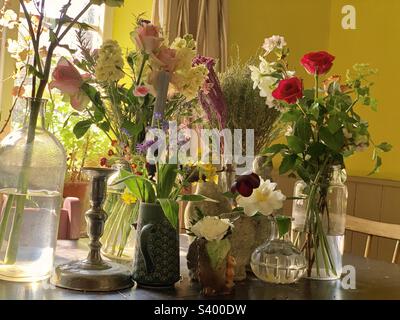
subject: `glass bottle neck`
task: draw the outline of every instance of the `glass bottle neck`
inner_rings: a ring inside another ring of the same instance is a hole
[[[337,165],[331,167],[330,182],[332,184],[342,184],[346,181],[345,176],[341,166]]]
[[[25,115],[23,123],[23,128],[28,128],[30,124],[36,122],[36,129],[45,129],[45,107],[46,109],[47,100],[45,99],[38,99],[26,98]]]

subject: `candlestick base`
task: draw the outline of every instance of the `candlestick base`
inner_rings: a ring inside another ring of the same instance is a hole
[[[126,289],[136,285],[136,282],[131,278],[131,274],[128,268],[123,265],[115,263],[103,261],[101,265],[95,264],[91,264],[84,260],[82,261],[76,261],[58,266],[52,276],[51,283],[58,287],[80,291],[103,292],[116,291]]]

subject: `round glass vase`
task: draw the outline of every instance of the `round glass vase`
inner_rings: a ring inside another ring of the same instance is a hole
[[[293,219],[292,228],[296,235],[295,244],[304,248],[308,264],[307,278],[318,280],[336,280],[340,278],[342,273],[342,259],[344,248],[344,240],[346,217],[348,191],[345,183],[347,176],[345,170],[340,166],[336,165],[330,167],[325,182],[321,185],[328,186],[324,192],[324,187],[320,186],[316,196],[310,200],[307,193],[306,188],[310,189],[310,186],[300,180],[296,182],[294,189],[294,197],[299,199],[294,200],[292,215]],[[318,237],[310,231],[309,222],[307,211],[307,207],[321,207],[316,205],[308,205],[311,200],[317,203],[321,203],[321,196],[324,198],[325,208],[324,212],[318,211],[318,219],[321,231]],[[311,245],[306,245],[310,238],[314,238],[318,238],[318,242]]]
[[[16,124],[16,129],[4,138],[0,145],[0,191],[4,199],[1,213],[0,230],[0,279],[12,281],[28,282],[42,280],[49,277],[53,267],[64,181],[66,166],[66,155],[62,146],[56,138],[45,129],[44,118],[44,111],[46,100],[27,98],[26,103],[25,117],[21,123]]]
[[[268,283],[281,284],[290,284],[298,281],[306,272],[306,260],[300,251],[289,239],[288,233],[284,237],[267,241],[255,249],[251,256],[251,261],[250,263],[253,273],[261,280]]]
[[[125,170],[130,171],[130,166],[128,162],[122,160],[113,165],[113,169],[117,170],[114,174],[110,176],[107,182],[108,186],[107,195],[104,206],[104,210],[108,215],[105,225],[104,232],[101,241],[103,244],[101,251],[103,255],[118,262],[131,263],[134,256],[134,251],[136,236],[136,231],[133,225],[136,223],[138,212],[138,203],[128,203],[121,198],[125,189],[125,185],[122,183],[115,185],[114,183],[121,178],[120,171]]]

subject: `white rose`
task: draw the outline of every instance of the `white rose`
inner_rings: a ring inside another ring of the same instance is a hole
[[[204,238],[208,241],[221,240],[225,237],[229,229],[233,227],[233,224],[227,219],[221,219],[215,216],[207,216],[200,220],[194,225],[190,229],[196,236],[200,238]]]
[[[248,216],[254,216],[258,212],[266,216],[271,214],[275,211],[283,207],[283,201],[287,199],[280,190],[275,190],[277,184],[273,183],[269,180],[265,181],[261,179],[260,186],[256,189],[254,189],[250,197],[239,196],[237,200],[238,205],[244,209],[244,213]]]

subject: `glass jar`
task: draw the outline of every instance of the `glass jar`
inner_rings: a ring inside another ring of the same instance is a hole
[[[305,254],[309,257],[308,277],[312,279],[323,280],[334,280],[340,278],[342,271],[342,257],[344,249],[344,238],[346,218],[348,191],[345,183],[347,176],[345,170],[339,165],[330,166],[327,176],[328,181],[322,183],[328,186],[326,190],[326,207],[325,212],[319,212],[319,218],[322,224],[323,234],[316,251],[312,248],[315,246],[305,246],[311,251]],[[307,211],[308,201],[305,189],[308,187],[302,180],[296,182],[294,189],[294,197],[301,198],[294,200],[292,214],[293,220],[292,230],[297,232],[297,237],[300,245],[308,240],[306,233],[309,232],[307,224]],[[321,191],[322,187],[320,185],[318,195],[312,200],[321,202]],[[329,261],[329,266],[324,265],[327,258]],[[316,205],[314,207],[321,207]]]
[[[44,111],[46,100],[27,98],[25,116],[22,123],[17,124],[17,128],[3,139],[0,145],[0,191],[3,195],[4,200],[1,214],[0,229],[0,279],[12,281],[31,282],[45,279],[50,276],[53,266],[64,181],[66,169],[66,155],[62,146],[55,137],[45,129],[44,118]]]
[[[289,239],[287,234],[283,238],[270,240],[255,249],[251,257],[251,268],[255,275],[261,280],[269,283],[282,284],[290,284],[299,280],[306,273],[306,260],[300,251]]]
[[[136,231],[132,224],[136,223],[138,212],[138,207],[137,203],[130,203],[123,200],[122,196],[126,186],[122,183],[114,185],[115,182],[120,179],[120,172],[122,169],[130,171],[130,166],[128,162],[122,160],[113,165],[113,168],[117,170],[114,174],[109,177],[108,182],[107,197],[105,201],[104,208],[108,215],[105,225],[104,233],[101,239],[103,245],[101,250],[104,256],[117,261],[131,263],[134,255],[134,251],[136,235]]]

